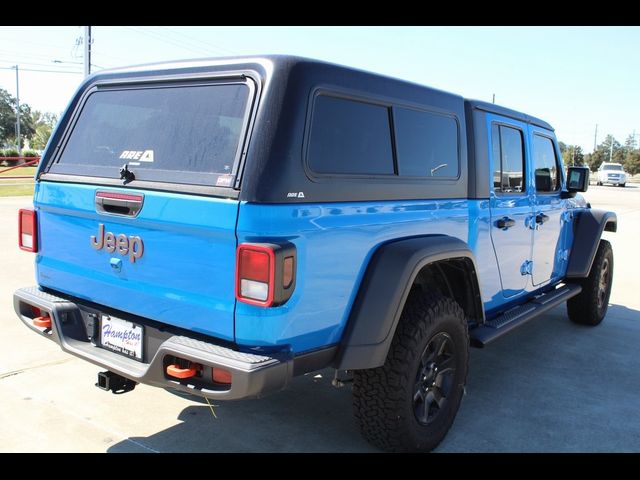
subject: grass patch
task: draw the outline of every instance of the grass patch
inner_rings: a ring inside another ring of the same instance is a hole
[[[14,185],[0,182],[0,197],[15,196],[32,196],[34,192],[34,183],[28,184]]]
[[[5,168],[0,166],[0,193],[0,197],[17,196],[32,196],[34,191],[34,182],[28,178],[20,179],[11,179],[5,177],[22,176],[26,176],[33,177],[38,167],[26,167],[18,168],[8,171],[2,172]]]
[[[33,177],[38,167],[28,167],[16,168],[12,170],[5,172],[1,172],[6,167],[0,167],[0,172],[0,177],[9,176],[29,176]]]

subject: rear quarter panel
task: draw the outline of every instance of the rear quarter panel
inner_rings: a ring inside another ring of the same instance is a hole
[[[345,328],[354,299],[371,256],[381,244],[398,239],[421,235],[446,234],[466,241],[481,259],[480,276],[485,279],[484,290],[491,291],[499,280],[488,233],[489,213],[487,203],[461,199],[432,201],[403,201],[276,205],[241,203],[237,233],[239,243],[247,242],[288,240],[296,245],[298,255],[296,289],[288,302],[279,307],[266,309],[238,302],[236,308],[235,338],[238,343],[248,345],[280,346],[298,353],[338,343]],[[473,203],[474,219],[469,223],[470,203]]]

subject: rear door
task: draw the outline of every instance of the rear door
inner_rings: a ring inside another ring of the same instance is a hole
[[[535,222],[534,231],[532,281],[536,286],[548,281],[553,277],[558,276],[562,268],[562,263],[568,256],[563,250],[561,239],[562,228],[564,224],[562,215],[565,201],[560,198],[562,175],[553,137],[550,132],[536,127],[530,127],[532,150],[532,169],[534,178],[535,192],[533,218]]]
[[[532,211],[531,197],[527,183],[525,163],[526,156],[525,139],[527,125],[511,119],[489,116],[492,140],[492,163],[493,180],[490,192],[491,227],[491,236],[499,268],[503,297],[515,296],[526,288],[531,257],[532,231],[528,225]]]
[[[194,84],[163,83],[97,86],[86,92],[59,149],[41,177],[35,199],[40,231],[40,249],[37,260],[37,274],[40,285],[109,307],[174,325],[233,340],[235,230],[238,208],[237,191],[233,189],[243,148],[254,97],[253,83],[245,78],[230,78]]]

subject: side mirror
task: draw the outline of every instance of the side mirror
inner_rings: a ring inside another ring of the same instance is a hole
[[[586,192],[589,185],[589,167],[568,167],[567,184],[567,191],[563,197],[570,198],[575,196],[576,192]]]

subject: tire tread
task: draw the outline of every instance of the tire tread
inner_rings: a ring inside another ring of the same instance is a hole
[[[379,368],[354,371],[353,398],[354,414],[363,436],[372,444],[387,451],[424,451],[433,449],[447,432],[453,417],[443,431],[434,432],[433,439],[422,445],[414,445],[407,441],[411,436],[406,422],[400,421],[406,414],[404,404],[407,394],[412,395],[414,373],[408,367],[415,355],[421,355],[422,351],[415,353],[420,347],[420,341],[432,331],[440,319],[447,316],[455,317],[459,327],[464,333],[465,344],[468,345],[468,330],[465,315],[461,308],[455,301],[437,294],[423,294],[418,291],[412,291],[401,317],[384,365]],[[468,352],[465,356],[464,374],[461,387],[465,385],[468,368]],[[453,410],[454,418],[462,395],[459,395]]]

